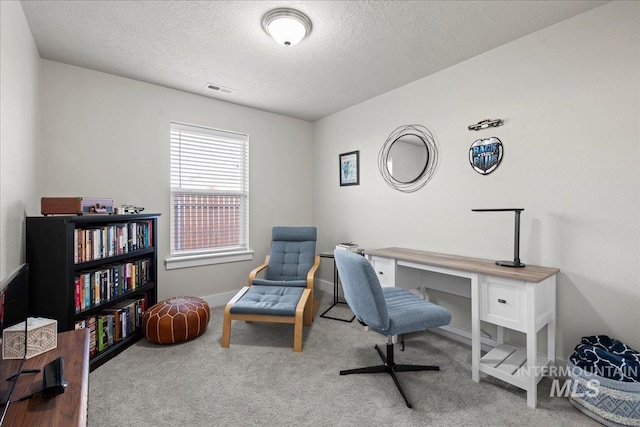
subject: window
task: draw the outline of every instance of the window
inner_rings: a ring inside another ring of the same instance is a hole
[[[179,123],[171,123],[171,258],[167,260],[167,269],[220,262],[250,259],[248,228],[248,135]]]

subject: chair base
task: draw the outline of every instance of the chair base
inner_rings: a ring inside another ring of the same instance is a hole
[[[394,361],[394,344],[389,342],[386,347],[387,353],[386,358],[378,345],[374,346],[383,362],[383,365],[378,365],[354,369],[344,370],[340,371],[340,375],[375,373],[386,373],[390,375],[402,396],[403,397],[408,408],[413,408],[405,393],[396,375],[396,372],[425,371],[440,371],[439,366],[423,365],[414,365],[396,364]]]

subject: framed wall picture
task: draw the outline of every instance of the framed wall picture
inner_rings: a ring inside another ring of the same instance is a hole
[[[351,151],[353,152],[343,153],[339,155],[339,164],[340,186],[359,185],[359,151]]]

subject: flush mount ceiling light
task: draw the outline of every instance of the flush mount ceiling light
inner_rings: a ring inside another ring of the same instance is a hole
[[[264,18],[262,24],[265,31],[275,39],[277,43],[286,46],[293,46],[299,42],[311,32],[311,21],[306,15],[296,10],[288,8],[278,8],[267,13]]]

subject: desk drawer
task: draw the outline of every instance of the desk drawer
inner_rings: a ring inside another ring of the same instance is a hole
[[[384,287],[388,287],[395,286],[395,260],[393,259],[371,256],[371,263],[375,271],[380,283]]]
[[[526,289],[523,284],[512,280],[494,277],[488,277],[480,282],[481,305],[480,306],[480,319],[487,322],[523,332],[526,330]]]

